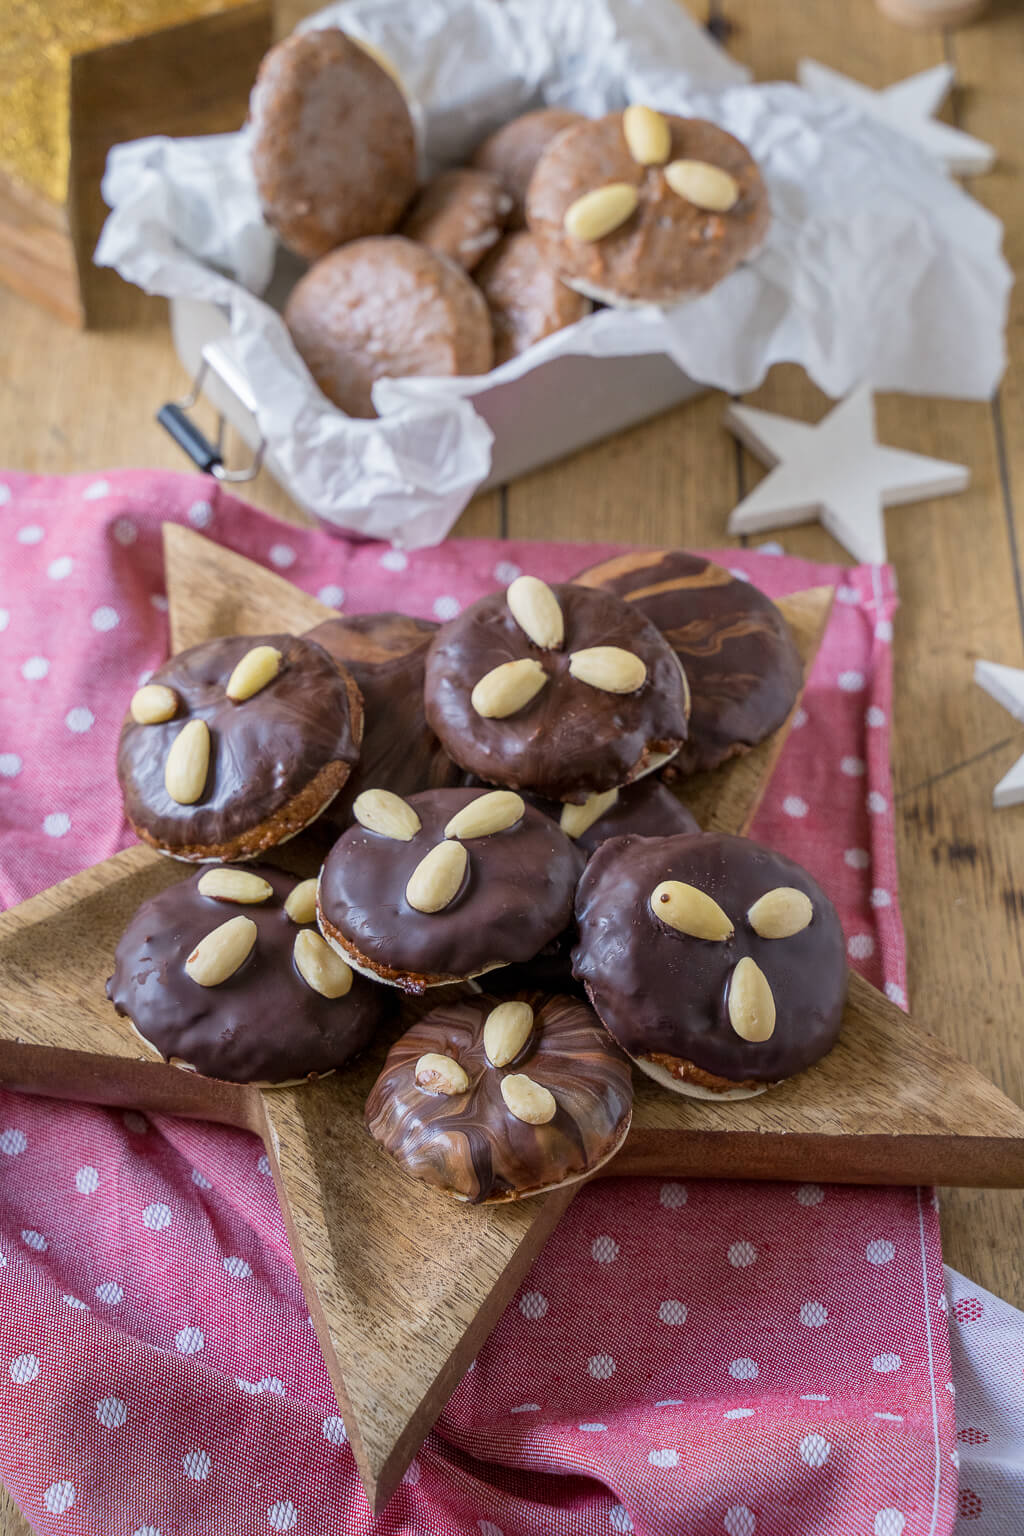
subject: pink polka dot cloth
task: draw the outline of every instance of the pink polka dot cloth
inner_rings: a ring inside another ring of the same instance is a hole
[[[609,1180],[581,1191],[379,1518],[370,1516],[289,1251],[267,1163],[258,1142],[235,1130],[0,1093],[0,1475],[37,1531],[71,1536],[264,1536],[267,1532],[548,1536],[949,1536],[956,1514],[955,1428],[937,1215],[927,1191],[643,1180]],[[442,620],[524,569],[557,581],[617,551],[612,547],[460,539],[412,554],[283,526],[195,477],[132,471],[60,480],[0,475],[0,902],[12,904],[128,843],[112,764],[126,699],[168,652],[159,522],[187,523],[350,612],[396,608]],[[887,568],[820,567],[772,553],[729,550],[719,558],[773,595],[832,581],[838,599],[810,688],[753,831],[811,868],[837,902],[853,964],[901,1004],[905,999],[888,766],[893,580]]]

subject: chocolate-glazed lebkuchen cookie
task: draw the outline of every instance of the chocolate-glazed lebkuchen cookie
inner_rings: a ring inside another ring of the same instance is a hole
[[[161,851],[189,861],[229,861],[252,857],[291,838],[318,816],[342,789],[358,756],[363,730],[363,703],[355,680],[314,641],[280,635],[213,639],[170,658],[133,697],[119,737],[118,772],[127,817],[139,837]]]
[[[640,611],[612,594],[568,584],[551,587],[534,577],[521,576],[504,591],[480,599],[440,630],[427,655],[425,685],[426,717],[452,758],[486,782],[527,790],[550,800],[582,802],[591,794],[622,786],[661,766],[679,750],[687,735],[688,694],[685,676],[670,646]]]
[[[583,1179],[611,1158],[624,1141],[631,1120],[632,1088],[629,1064],[583,1001],[526,991],[517,998],[503,1001],[485,994],[444,1003],[425,1016],[392,1047],[366,1105],[366,1124],[371,1134],[406,1172],[461,1200],[477,1203],[510,1201]]]
[[[582,857],[556,825],[515,793],[452,788],[429,791],[403,799],[382,790],[364,791],[352,808],[357,822],[336,842],[321,871],[317,917],[326,939],[357,969],[414,993],[442,983],[468,979],[511,962],[529,960],[569,925]]]
[[[362,789],[380,787],[402,796],[423,790],[456,785],[462,781],[461,771],[454,765],[425,721],[423,698],[424,666],[427,649],[438,628],[438,624],[393,612],[332,618],[310,630],[306,637],[320,644],[353,675],[362,695],[364,706],[364,731],[359,760],[343,789],[321,820],[332,840],[351,824],[351,806]]]
[[[628,837],[606,842],[590,860],[577,892],[578,943],[573,968],[610,1033],[643,1070],[669,1088],[701,1097],[747,1097],[810,1066],[832,1048],[840,1031],[847,986],[844,938],[834,907],[811,876],[791,859],[745,839],[715,832],[664,839]]]
[[[208,1076],[244,1083],[292,1083],[334,1071],[367,1046],[388,1007],[389,993],[353,972],[329,947],[315,928],[315,879],[300,882],[272,867],[251,865],[244,868],[214,866],[167,889],[138,908],[119,943],[107,993],[119,1014],[129,1018],[140,1038],[165,1060]]]
[[[803,667],[790,629],[777,606],[753,585],[700,556],[681,550],[638,551],[589,568],[574,579],[582,585],[611,591],[638,607],[661,631],[683,663],[690,684],[692,699],[687,742],[665,772],[666,780],[709,769],[757,744],[782,724],[794,706],[803,685]]]

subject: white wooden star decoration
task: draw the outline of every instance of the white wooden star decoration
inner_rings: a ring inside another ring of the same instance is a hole
[[[883,563],[887,560],[883,507],[962,491],[969,483],[969,471],[963,466],[880,445],[876,440],[873,397],[869,387],[861,386],[838,404],[816,425],[732,403],[725,412],[724,423],[756,457],[773,468],[730,514],[727,531],[734,535],[756,533],[817,520],[860,562]]]
[[[915,142],[953,175],[981,174],[990,170],[995,162],[995,151],[992,146],[935,118],[955,79],[955,70],[949,63],[943,63],[878,91],[810,59],[798,62],[797,74],[800,84],[815,95],[831,95],[878,119]]]
[[[1024,670],[979,659],[975,665],[975,681],[1019,722],[1024,724]],[[993,806],[1000,808],[1024,802],[1024,756],[1022,756],[1001,779],[993,791]]]

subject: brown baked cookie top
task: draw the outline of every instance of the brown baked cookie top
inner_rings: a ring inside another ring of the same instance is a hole
[[[424,790],[462,783],[462,775],[426,723],[423,700],[425,654],[439,625],[397,613],[379,613],[331,618],[308,632],[307,638],[316,641],[353,676],[363,696],[365,725],[359,760],[343,789],[321,819],[328,835],[336,836],[351,823],[352,803],[364,789],[379,787],[403,796]]]
[[[508,220],[509,228],[521,228],[525,223],[525,208],[527,189],[535,166],[541,154],[554,137],[566,128],[584,121],[580,114],[560,108],[543,108],[520,116],[503,125],[479,144],[471,157],[471,164],[496,176],[514,201]]]
[[[592,311],[592,305],[588,299],[563,283],[542,257],[536,239],[526,230],[505,237],[475,271],[475,277],[482,290],[490,312],[494,339],[494,365],[498,366],[554,332],[574,323]]]
[[[333,846],[320,877],[319,920],[323,933],[354,963],[412,992],[446,981],[466,979],[497,966],[532,958],[569,924],[582,857],[554,823],[515,794],[454,788],[429,791],[404,799],[376,790],[364,792],[354,806],[356,821]]]
[[[679,754],[664,770],[668,780],[711,768],[757,744],[786,721],[803,685],[803,666],[791,631],[778,607],[754,585],[698,555],[682,550],[641,551],[612,559],[581,573],[574,579],[582,585],[610,591],[639,608],[663,634],[681,660],[690,685],[692,699],[688,737]]]
[[[400,226],[399,233],[448,257],[468,272],[473,270],[483,258],[500,240],[512,207],[512,200],[496,177],[483,170],[464,167],[443,171],[422,189]]]
[[[250,856],[300,831],[341,788],[358,757],[363,728],[363,703],[355,681],[322,647],[309,639],[280,635],[216,638],[171,657],[134,696],[120,734],[117,769],[128,819],[142,838],[176,855],[193,858]],[[293,810],[297,806],[304,812],[297,825]]]
[[[296,347],[324,395],[351,416],[373,417],[372,387],[376,379],[387,376],[479,374],[490,370],[493,350],[489,314],[482,293],[458,265],[428,247],[399,236],[354,241],[318,261],[291,291],[284,317]]]
[[[844,937],[835,909],[816,881],[793,860],[744,838],[714,832],[661,839],[630,836],[605,842],[588,863],[575,897],[580,939],[573,956],[575,975],[584,982],[598,1015],[627,1053],[640,1061],[691,1063],[714,1080],[735,1084],[776,1082],[806,1068],[831,1049],[840,1031],[848,979]]]
[[[459,1198],[474,1203],[517,1199],[585,1176],[609,1158],[624,1140],[630,1121],[633,1095],[629,1064],[582,1000],[527,991],[510,1000],[483,995],[443,1003],[418,1022],[392,1047],[366,1105],[366,1124],[371,1134],[407,1173]]]
[[[588,795],[628,783],[676,752],[686,737],[687,688],[679,663],[664,639],[636,608],[609,593],[568,584],[551,587],[534,577],[518,577],[507,590],[480,599],[439,631],[427,655],[424,702],[428,721],[455,762],[487,782],[531,791],[548,799],[584,801]]]
[[[711,122],[659,114],[638,106],[566,129],[544,151],[530,181],[526,216],[544,257],[567,283],[603,302],[672,304],[709,290],[761,244],[771,219],[768,196],[756,164],[740,141]]]
[[[315,881],[301,881],[269,866],[251,865],[241,869],[217,864],[145,901],[129,922],[118,945],[107,996],[159,1055],[208,1076],[246,1083],[295,1081],[335,1070],[368,1044],[388,1005],[389,993],[353,972],[329,947],[315,929]]]
[[[312,261],[345,242],[393,230],[414,192],[417,178],[416,147],[412,121],[404,96],[392,78],[365,50],[339,30],[333,28],[294,33],[273,47],[263,59],[250,100],[253,169],[265,218],[289,248]]]

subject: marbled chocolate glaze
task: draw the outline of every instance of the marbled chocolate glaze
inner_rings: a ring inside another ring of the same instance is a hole
[[[181,700],[175,718],[162,724],[140,725],[128,713],[121,730],[117,767],[128,819],[141,835],[174,853],[191,848],[215,852],[277,816],[329,765],[344,764],[343,782],[358,757],[363,725],[362,700],[355,682],[318,644],[285,634],[214,639],[174,656],[153,674],[151,681],[171,687]],[[187,720],[204,719],[211,735],[210,763],[204,790],[197,804],[181,805],[168,796],[163,779],[168,751]],[[233,703],[224,691],[236,663],[256,645],[271,645],[283,652],[281,671],[264,689],[243,703]]]
[[[244,1083],[289,1081],[337,1069],[366,1047],[391,1004],[388,990],[356,974],[345,997],[327,1000],[307,984],[293,965],[293,946],[300,929],[286,914],[282,904],[297,880],[270,866],[249,864],[245,871],[263,876],[273,887],[273,895],[263,904],[237,904],[201,895],[197,888],[205,870],[147,900],[130,921],[117,948],[114,972],[107,984],[107,994],[119,1015],[126,1016],[165,1060],[178,1057],[204,1075]],[[253,919],[259,934],[247,959],[234,975],[215,987],[200,986],[187,975],[184,964],[202,937],[238,914]]]
[[[575,899],[580,940],[573,956],[575,975],[584,982],[595,1008],[615,1039],[635,1058],[656,1053],[691,1062],[704,1071],[733,1083],[778,1081],[804,1069],[828,1052],[839,1034],[847,988],[847,968],[843,935],[834,907],[810,875],[791,860],[746,839],[717,833],[661,839],[627,837],[606,842],[589,861]],[[655,918],[649,896],[664,879],[692,884],[718,902],[735,925],[734,937],[722,942],[694,939]],[[727,985],[737,962],[750,955],[768,978],[777,1006],[776,1028],[768,1040],[756,1044],[742,1039],[731,1026],[727,1010]],[[809,927],[787,939],[761,939],[745,917],[754,901],[779,886],[795,887],[810,897],[814,913]]]
[[[515,825],[491,836],[463,839],[469,855],[463,885],[452,902],[441,911],[425,915],[409,905],[404,894],[411,874],[427,852],[444,838],[444,828],[455,813],[487,791],[454,788],[434,790],[407,797],[421,819],[421,830],[409,841],[399,841],[354,825],[336,842],[325,863],[320,881],[320,919],[325,933],[333,929],[361,960],[398,973],[393,979],[409,991],[421,991],[425,980],[460,980],[494,966],[529,959],[565,929],[571,919],[573,896],[583,858],[553,822],[529,805]]]
[[[462,772],[453,764],[426,723],[423,701],[424,664],[427,649],[439,625],[394,612],[332,618],[308,632],[307,638],[321,644],[355,679],[363,696],[365,721],[359,760],[343,789],[320,820],[335,837],[351,824],[351,807],[357,795],[369,788],[385,788],[403,797],[425,789],[450,786],[461,782]]]
[[[484,1022],[500,999],[484,995],[447,1002],[430,1012],[392,1047],[366,1105],[366,1124],[371,1134],[408,1173],[434,1186],[477,1203],[523,1196],[583,1175],[599,1164],[624,1137],[633,1105],[630,1066],[585,1003],[575,999],[524,992],[519,995],[535,1008],[534,1032],[519,1058],[500,1071],[489,1064],[483,1046]],[[511,1115],[501,1095],[501,1079],[509,1073],[524,1073],[551,1092],[559,1106],[554,1118],[545,1125],[528,1125]],[[454,1097],[422,1091],[415,1083],[416,1061],[428,1051],[453,1056],[469,1077],[469,1091]]]
[[[454,760],[487,782],[530,791],[549,799],[582,801],[588,794],[625,784],[643,772],[652,753],[675,752],[686,739],[687,689],[671,648],[643,614],[612,594],[563,583],[552,587],[564,614],[565,638],[560,650],[543,650],[532,644],[511,614],[503,591],[483,597],[442,628],[430,647],[426,661],[425,698],[427,719]],[[471,693],[478,680],[500,664],[527,657],[537,660],[548,674],[548,682],[528,705],[505,719],[484,719],[472,708]],[[615,646],[638,655],[648,669],[645,683],[635,693],[617,694],[597,689],[569,675],[570,653],[596,646]]]
[[[791,632],[777,606],[751,583],[737,579],[729,571],[685,550],[641,551],[589,568],[574,579],[581,584],[611,591],[638,607],[661,631],[682,662],[690,684],[692,699],[688,739],[678,755],[664,771],[670,781],[692,772],[707,770],[757,744],[785,721],[803,685],[803,669]]]

